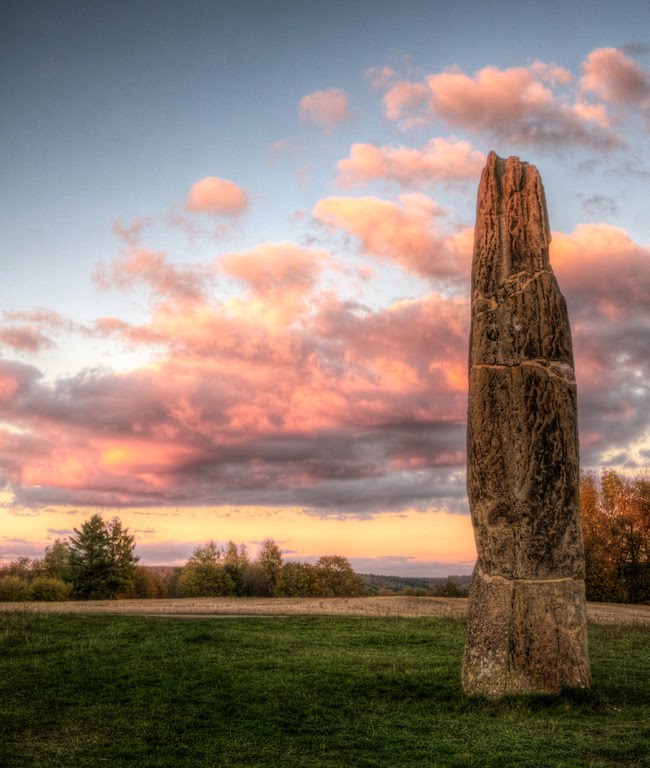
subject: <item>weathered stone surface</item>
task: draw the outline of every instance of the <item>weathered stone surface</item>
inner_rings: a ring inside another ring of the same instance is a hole
[[[547,258],[550,234],[543,187],[536,168],[513,157],[503,160],[491,152],[479,186],[472,280],[472,318],[468,420],[468,492],[479,558],[470,591],[467,645],[463,665],[463,684],[467,692],[496,696],[510,693],[559,691],[563,687],[589,685],[584,588],[584,559],[579,517],[579,472],[576,395],[570,330],[566,306]]]
[[[470,388],[468,450],[468,478],[479,560],[485,573],[516,578],[584,577],[582,542],[577,514],[579,480],[577,435],[574,421],[565,416],[575,411],[575,382],[563,366],[556,373],[557,364],[536,364],[507,367],[473,366],[470,375]]]
[[[552,360],[572,367],[572,350],[565,302],[559,291],[556,280],[549,268],[535,273],[525,270],[511,275],[491,295],[478,291],[473,295],[471,364],[502,365],[513,366],[524,360]]]
[[[468,634],[463,673],[463,683],[466,690],[495,698],[508,694],[554,694],[565,687],[583,687],[588,685],[590,676],[588,657],[586,651],[586,614],[583,582],[569,578],[553,580],[518,580],[486,575],[478,569],[474,576],[471,589],[468,619]]]

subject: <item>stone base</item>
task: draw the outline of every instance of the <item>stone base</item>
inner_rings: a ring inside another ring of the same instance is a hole
[[[590,683],[590,669],[588,655],[584,582],[568,578],[540,580],[517,580],[484,574],[476,567],[470,591],[467,638],[463,662],[462,681],[465,693],[496,698],[511,694],[554,694],[565,688],[588,687]]]

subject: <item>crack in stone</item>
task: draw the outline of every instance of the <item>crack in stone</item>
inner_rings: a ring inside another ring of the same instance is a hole
[[[523,584],[532,585],[539,584],[564,583],[568,582],[573,583],[584,583],[584,580],[579,579],[569,576],[565,577],[547,578],[539,578],[509,577],[498,574],[489,574],[480,570],[479,578],[488,582],[495,581],[500,581],[509,584]]]
[[[470,371],[475,368],[500,369],[512,369],[527,365],[543,369],[550,377],[556,378],[567,383],[575,383],[575,377],[574,369],[567,363],[542,359],[534,360],[523,360],[517,363],[510,364],[500,363],[473,363],[470,367]]]

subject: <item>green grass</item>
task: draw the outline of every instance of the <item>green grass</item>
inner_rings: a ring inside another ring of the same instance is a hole
[[[569,692],[555,698],[521,698],[494,703],[464,697],[459,681],[465,623],[457,620],[429,619],[279,618],[173,619],[136,617],[0,614],[0,764],[1,768],[101,766],[119,767],[240,766],[369,768],[438,767],[650,766],[650,629],[591,626],[590,637],[594,683],[591,691]]]

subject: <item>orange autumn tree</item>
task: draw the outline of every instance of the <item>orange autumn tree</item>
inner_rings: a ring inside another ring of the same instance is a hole
[[[583,475],[581,483],[581,514],[585,549],[587,598],[591,600],[619,602],[650,602],[650,480],[646,474],[640,474],[631,479],[613,470],[604,470],[599,478],[591,472]]]

